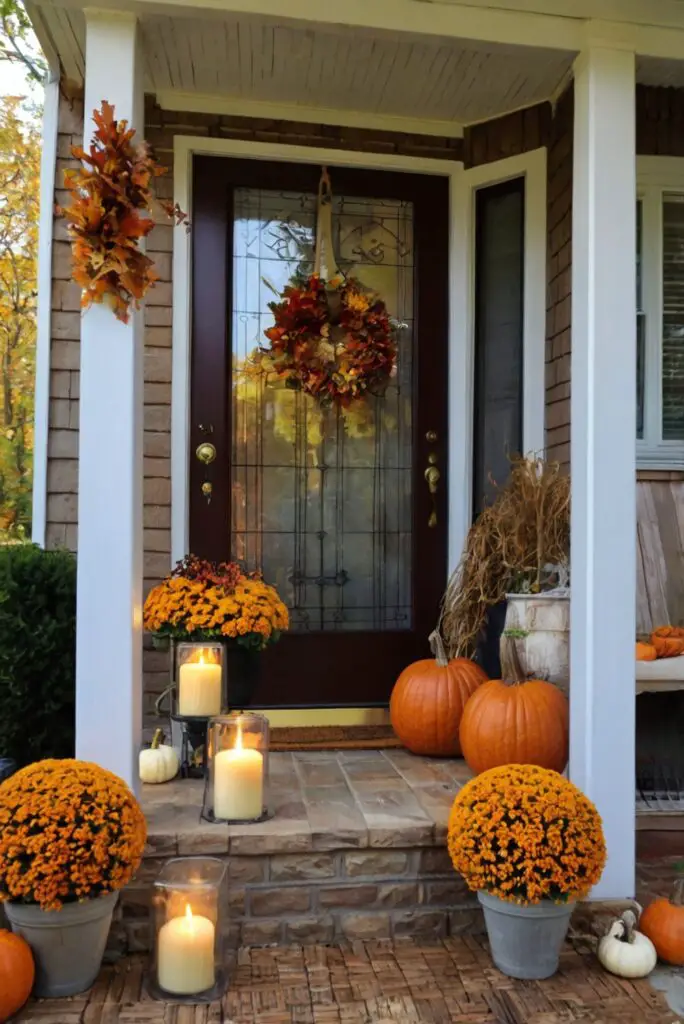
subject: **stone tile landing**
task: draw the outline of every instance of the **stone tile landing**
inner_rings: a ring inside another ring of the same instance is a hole
[[[270,758],[270,820],[250,826],[211,825],[200,820],[203,782],[180,779],[161,786],[144,786],[142,800],[148,822],[149,838],[145,858],[135,882],[123,893],[110,944],[117,951],[142,951],[148,947],[148,910],[152,884],[165,861],[172,856],[210,854],[225,858],[228,865],[229,936],[231,944],[324,943],[339,939],[391,938],[404,935],[441,937],[482,930],[477,902],[453,871],[445,847],[447,816],[458,789],[471,776],[465,762],[417,758],[403,750],[273,753]]]

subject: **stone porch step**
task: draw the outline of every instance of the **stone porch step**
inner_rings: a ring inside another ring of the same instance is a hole
[[[181,779],[161,786],[143,786],[142,800],[148,822],[148,843],[143,863],[134,883],[122,893],[109,945],[113,952],[141,952],[149,947],[149,908],[153,884],[166,860],[174,856],[213,855],[226,860],[228,875],[228,938],[231,946],[328,942],[345,939],[397,938],[401,936],[432,937],[482,933],[483,923],[477,901],[453,870],[445,847],[448,816],[455,795],[471,774],[463,761],[418,758],[402,750],[280,753],[270,755],[270,820],[245,826],[212,825],[200,819],[204,783]],[[670,848],[661,853],[662,870],[649,863],[641,888],[667,890],[672,873]],[[648,814],[647,828],[655,828],[654,815]],[[658,815],[661,823],[670,816]]]
[[[447,818],[454,797],[470,773],[463,762],[417,758],[402,750],[275,753],[270,757],[270,805],[274,815],[267,821],[247,826],[212,825],[200,820],[203,782],[180,779],[163,786],[144,786],[142,799],[148,822],[148,847],[136,881],[123,892],[111,940],[114,949],[130,952],[145,950],[148,944],[148,910],[153,883],[168,857],[209,854],[226,859],[229,882],[230,942],[243,945],[332,941],[343,938],[385,938],[404,935],[439,936],[482,931],[478,903],[452,869],[445,847]]]

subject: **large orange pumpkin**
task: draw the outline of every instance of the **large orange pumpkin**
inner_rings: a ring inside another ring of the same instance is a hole
[[[636,661],[651,661],[656,660],[657,656],[656,649],[653,644],[646,642],[636,641]]]
[[[6,1021],[22,1007],[28,998],[33,986],[35,973],[33,957],[30,948],[23,938],[7,930],[0,929],[0,1024]]]
[[[390,719],[396,735],[413,754],[449,757],[460,756],[459,727],[464,707],[469,697],[488,677],[478,665],[466,658],[447,659],[441,638],[437,632],[430,635],[430,642],[435,658],[418,661],[408,666],[399,676],[392,692],[390,703]]]
[[[569,706],[567,698],[555,685],[543,680],[524,680],[512,637],[503,636],[501,643],[502,673],[506,680],[491,680],[483,684],[469,699],[461,719],[460,738],[463,755],[469,767],[478,774],[492,768],[507,764],[531,764],[562,773],[567,763],[569,744]]]
[[[658,658],[663,658],[679,656],[684,654],[684,628],[668,626],[656,628],[651,635],[651,642],[655,648],[656,652]]]
[[[645,908],[639,920],[639,930],[649,937],[653,943],[660,958],[670,964],[684,967],[684,880],[680,880],[675,886],[671,899],[656,899]]]

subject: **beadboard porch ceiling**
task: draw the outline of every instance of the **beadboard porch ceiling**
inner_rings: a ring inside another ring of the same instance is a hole
[[[237,102],[287,105],[425,120],[452,127],[443,134],[459,134],[459,127],[550,98],[567,77],[575,53],[568,51],[496,44],[478,44],[466,40],[327,24],[314,24],[224,12],[200,17],[189,8],[172,15],[147,12],[141,16],[146,91],[172,98],[173,94],[193,95]],[[84,75],[85,17],[78,7],[31,3],[29,7],[40,40],[58,55],[65,77],[81,84]]]

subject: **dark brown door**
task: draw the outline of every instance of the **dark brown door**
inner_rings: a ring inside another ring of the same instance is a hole
[[[193,552],[212,559],[238,559],[276,586],[290,608],[291,630],[263,657],[256,703],[271,706],[373,705],[386,703],[398,673],[414,659],[428,654],[427,637],[436,622],[447,571],[447,473],[448,191],[446,178],[329,167],[334,192],[333,223],[337,262],[383,296],[391,314],[399,320],[397,373],[385,395],[341,410],[324,411],[307,395],[268,387],[262,377],[250,373],[250,355],[264,340],[263,330],[273,322],[267,305],[296,273],[311,271],[320,166],[196,157],[193,170],[193,333],[191,379],[191,450],[190,539]],[[206,469],[193,454],[204,439],[216,445],[217,459]],[[424,475],[429,464],[440,470],[436,493],[431,494]],[[213,485],[210,502],[201,491],[207,479]]]

